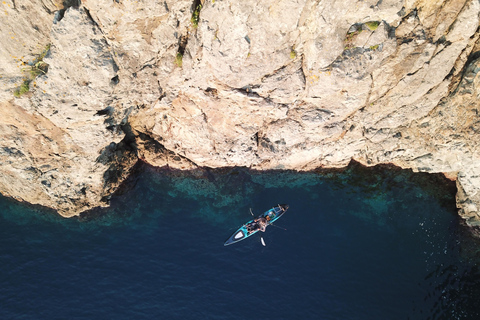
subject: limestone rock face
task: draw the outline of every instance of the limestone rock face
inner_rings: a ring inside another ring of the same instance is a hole
[[[460,213],[470,225],[477,226],[480,220],[480,159],[478,147],[480,125],[478,97],[480,61],[479,22],[480,2],[471,0],[429,1],[358,1],[342,2],[330,0],[260,1],[207,0],[199,1],[120,0],[110,1],[88,0],[58,3],[52,0],[21,2],[4,2],[5,18],[0,21],[1,28],[16,34],[1,33],[2,42],[10,45],[0,48],[0,101],[1,163],[0,193],[19,199],[55,208],[63,215],[73,215],[92,207],[104,204],[138,158],[155,165],[179,168],[243,166],[259,169],[287,169],[306,170],[322,167],[343,167],[353,159],[369,166],[390,163],[417,171],[442,172],[457,181]],[[22,82],[27,84],[28,93],[19,93]],[[34,9],[40,13],[33,19],[28,19]]]
[[[49,37],[53,19],[54,19],[54,12],[62,9],[61,1],[51,0],[41,1],[43,0],[19,0],[15,1],[9,0],[2,0],[0,4],[0,13],[1,17],[0,22],[0,44],[0,89],[0,101],[6,101],[12,99],[12,93],[15,88],[20,85],[23,77],[23,69],[36,58],[33,56],[42,52],[50,41]]]
[[[11,91],[9,100],[2,102],[2,117],[0,123],[2,138],[0,149],[2,180],[0,187],[2,194],[33,203],[55,208],[63,215],[70,216],[99,205],[105,205],[104,199],[123,178],[123,161],[129,168],[135,161],[135,155],[129,151],[124,140],[125,135],[121,128],[128,109],[116,109],[111,103],[114,99],[117,67],[101,31],[91,19],[84,8],[69,8],[61,20],[55,19],[49,34],[50,49],[41,62],[48,64],[48,71],[39,75],[29,83],[31,91],[18,98],[13,98]]]

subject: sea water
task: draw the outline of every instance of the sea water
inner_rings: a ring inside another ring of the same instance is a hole
[[[461,223],[455,210],[454,187],[437,176],[383,168],[367,169],[355,166],[341,172],[255,172],[236,168],[218,171],[206,170],[187,173],[155,170],[143,164],[111,200],[111,207],[91,212],[79,218],[64,219],[51,212],[25,206],[0,197],[0,319],[335,319],[480,319],[480,274],[478,267],[478,242]],[[262,234],[266,246],[261,245],[260,234],[225,248],[223,243],[236,229],[251,218],[250,209],[257,215],[280,203],[291,205],[286,214]]]

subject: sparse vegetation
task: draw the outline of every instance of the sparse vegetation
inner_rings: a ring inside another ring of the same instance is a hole
[[[366,22],[365,25],[372,31],[373,31],[377,29],[380,23],[379,21],[368,21],[370,22]]]
[[[29,80],[25,79],[21,85],[21,86],[14,90],[14,96],[18,98],[19,97],[28,92],[30,88],[29,87],[31,80]]]
[[[179,52],[178,52],[175,59],[175,63],[177,66],[181,68],[182,67],[183,59],[183,55]]]
[[[43,61],[43,60],[50,50],[51,46],[51,44],[48,44],[46,47],[38,57],[37,59],[37,63],[39,61]]]
[[[290,53],[290,59],[295,59],[297,55],[297,54],[294,47],[292,47]]]
[[[344,50],[349,50],[354,48],[354,46],[353,44],[355,39],[359,34],[363,32],[363,24],[357,23],[358,24],[354,24],[347,33],[344,41],[345,45]]]
[[[39,76],[47,73],[49,65],[43,61],[43,60],[48,53],[50,49],[51,44],[48,44],[44,50],[36,57],[34,61],[28,63],[29,67],[23,69],[24,77],[22,84],[17,88],[15,89],[13,93],[15,97],[19,97],[26,93],[30,91],[30,84],[35,78]]]
[[[198,4],[195,8],[192,14],[191,23],[192,21],[192,26],[197,29],[199,21],[200,17],[200,12],[202,8],[202,5],[200,4]]]
[[[371,35],[378,27],[382,23],[379,21],[370,21],[365,23],[356,23],[351,26],[346,35],[344,42],[345,46],[344,45],[344,50],[351,50],[355,48],[357,43],[356,38],[364,31]],[[378,49],[380,45],[374,45],[369,47],[370,49],[374,51]]]
[[[29,71],[30,75],[30,77],[32,80],[38,76],[44,74],[48,71],[48,64],[42,61],[39,61],[32,66],[31,67]]]
[[[356,30],[357,31],[347,33],[345,41],[348,42],[350,42],[358,35],[364,30],[361,29],[360,29]]]

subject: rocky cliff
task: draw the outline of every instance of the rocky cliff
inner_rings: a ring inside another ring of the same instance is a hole
[[[478,0],[418,1],[376,1],[292,0],[288,1],[178,0],[70,0],[6,0],[1,3],[0,92],[0,193],[17,199],[54,208],[63,215],[70,216],[107,203],[109,197],[139,158],[153,165],[179,168],[243,166],[259,169],[287,169],[304,170],[346,166],[352,159],[369,166],[386,163],[425,172],[441,172],[457,182],[460,213],[472,227],[480,224],[480,118],[477,97],[480,92],[480,55],[479,26],[480,4]]]

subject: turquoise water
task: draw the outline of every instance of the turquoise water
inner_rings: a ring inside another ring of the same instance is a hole
[[[111,208],[94,211],[77,219],[63,219],[49,212],[30,208],[0,197],[0,319],[479,319],[480,309],[477,299],[480,295],[480,273],[477,266],[479,244],[462,225],[456,215],[453,185],[437,176],[377,168],[367,169],[355,166],[338,173],[253,172],[242,169],[209,170],[186,173],[158,170],[142,165],[117,195],[111,199]],[[276,224],[282,228],[269,227],[263,235],[266,247],[255,236],[225,248],[222,244],[240,225],[250,219],[249,208],[258,214],[279,203],[289,203],[290,209]]]

